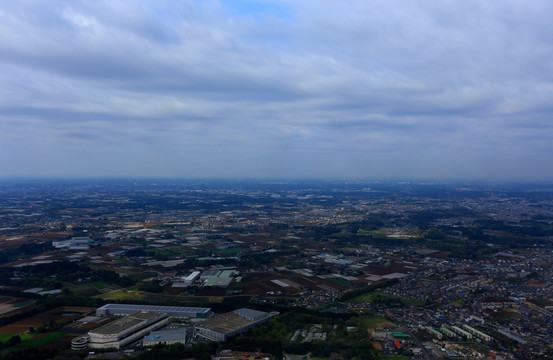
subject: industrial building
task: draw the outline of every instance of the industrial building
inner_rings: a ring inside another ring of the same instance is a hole
[[[221,273],[221,271],[219,270],[207,270],[203,272],[200,277],[200,280],[204,281],[209,279],[218,277]]]
[[[186,344],[186,328],[180,328],[182,329],[159,331],[152,332],[148,335],[144,336],[143,341],[143,346],[154,346],[158,344],[162,344],[169,345],[179,343]]]
[[[203,282],[203,286],[216,287],[220,287],[225,288],[229,286],[232,282],[234,280],[234,276],[239,274],[239,272],[235,270],[226,270],[222,271],[218,270],[207,270],[199,277]]]
[[[274,312],[268,313],[250,309],[243,308],[207,320],[195,326],[197,335],[210,340],[219,341],[224,341],[229,337],[247,330],[266,321],[280,313]]]
[[[219,287],[225,288],[229,286],[234,279],[231,277],[224,277],[221,276],[217,277],[210,278],[205,282],[204,286]]]
[[[111,323],[102,326],[88,332],[88,347],[94,349],[118,349],[139,339],[151,331],[159,328],[167,324],[169,320],[167,313],[153,312],[135,312],[134,314],[126,316]]]
[[[172,318],[207,318],[211,313],[211,308],[189,307],[163,306],[128,304],[106,304],[96,310],[96,316],[128,316],[140,311],[153,312],[161,312],[165,313]]]
[[[183,278],[182,280],[185,284],[189,285],[193,284],[195,280],[199,277],[201,272],[199,271],[194,271],[189,275]]]
[[[82,335],[72,339],[71,344],[71,349],[76,351],[83,350],[88,348],[88,344],[91,338],[87,335]]]
[[[94,241],[88,237],[74,237],[68,240],[56,241],[52,241],[52,246],[59,250],[78,251],[90,250],[90,244]]]

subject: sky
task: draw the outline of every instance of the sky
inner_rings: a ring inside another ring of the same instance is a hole
[[[547,0],[519,1],[297,0],[178,0],[20,1],[0,1],[0,177],[163,177],[200,178],[553,178],[553,2]]]

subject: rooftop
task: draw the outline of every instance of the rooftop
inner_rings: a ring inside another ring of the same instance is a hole
[[[167,312],[179,312],[202,313],[208,313],[212,310],[210,308],[194,307],[188,307],[166,306],[145,305],[129,304],[107,304],[97,309],[106,310],[106,309],[113,310],[125,310],[144,311]]]
[[[150,334],[145,336],[143,341],[176,341],[185,339],[186,332],[184,328],[180,329],[172,330],[159,331],[151,332]]]
[[[122,332],[134,326],[151,321],[153,321],[159,318],[162,318],[167,315],[165,313],[149,312],[138,312],[136,313],[119,319],[113,322],[100,327],[89,332],[91,334],[98,334],[102,335],[107,334],[117,334]]]
[[[237,311],[224,314],[210,319],[205,321],[198,325],[199,328],[209,329],[210,330],[222,334],[227,334],[250,324],[255,321],[248,320],[241,315],[236,314]],[[246,309],[239,309],[242,311],[249,311],[253,315],[257,315],[257,320],[269,316],[274,315],[274,313],[266,313],[254,310]],[[259,316],[264,315],[266,316]]]

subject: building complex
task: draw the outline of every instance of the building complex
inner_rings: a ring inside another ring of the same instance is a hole
[[[106,304],[96,310],[96,316],[128,316],[140,311],[153,312],[162,312],[173,318],[207,318],[211,313],[211,308],[191,307],[163,306],[128,304]]]
[[[219,341],[223,341],[232,336],[245,331],[253,327],[266,321],[279,314],[278,312],[273,312],[269,313],[245,308],[242,308],[207,320],[195,326],[197,336],[198,335],[209,340]]]

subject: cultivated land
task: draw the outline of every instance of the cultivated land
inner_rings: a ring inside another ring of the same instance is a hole
[[[504,358],[549,358],[552,352],[548,341],[553,333],[553,298],[553,185],[544,183],[522,184],[461,183],[457,184],[298,182],[293,183],[217,182],[111,182],[98,182],[0,183],[0,341],[5,344],[18,335],[21,341],[0,351],[5,357],[19,349],[68,349],[70,339],[111,320],[87,317],[95,308],[109,302],[210,307],[217,314],[247,306],[265,311],[279,311],[282,315],[227,342],[228,347],[248,351],[260,349],[278,356],[283,351],[329,358],[390,358],[422,352],[422,357],[437,358],[430,345],[466,358],[493,353]],[[491,340],[451,336],[451,329],[466,326],[490,336]],[[177,356],[201,357],[191,351],[211,352],[211,347],[199,343]],[[395,345],[394,336],[401,343],[401,350]],[[56,355],[43,353],[44,359]]]

